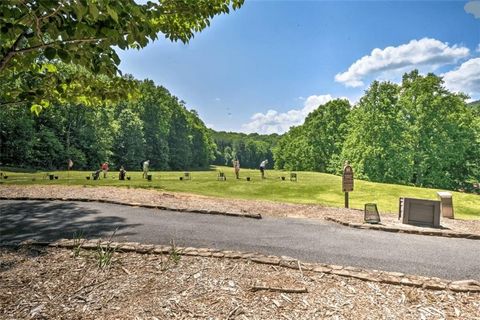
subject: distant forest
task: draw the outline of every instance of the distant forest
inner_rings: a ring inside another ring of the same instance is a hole
[[[206,127],[195,111],[187,109],[182,101],[170,94],[168,90],[149,81],[127,80],[136,96],[128,101],[87,107],[81,104],[63,104],[46,108],[38,115],[32,113],[29,106],[5,106],[0,109],[0,165],[5,166],[46,169],[65,169],[69,158],[74,161],[74,169],[92,170],[105,161],[110,161],[112,169],[123,165],[128,170],[140,170],[142,161],[149,159],[153,170],[187,170],[208,168],[211,164],[232,166],[232,159],[239,159],[242,168],[257,168],[262,160],[268,159],[270,168],[300,171],[315,171],[339,174],[345,159],[354,167],[356,177],[372,181],[454,189],[471,187],[472,183],[480,181],[480,101],[467,103],[467,96],[446,90],[440,77],[430,74],[424,76],[414,71],[403,76],[402,84],[374,81],[356,105],[352,106],[348,100],[337,99],[320,106],[306,117],[304,124],[292,128],[283,135],[267,135],[226,132],[217,132]]]
[[[217,149],[216,150],[214,164],[231,166],[234,159],[239,159],[241,167],[248,168],[257,168],[263,160],[268,160],[267,168],[272,167],[274,163],[273,156],[273,150],[280,137],[278,134],[262,135],[255,133],[249,134],[230,132],[216,132],[212,130],[211,133]]]

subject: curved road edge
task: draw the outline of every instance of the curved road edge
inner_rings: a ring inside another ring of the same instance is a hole
[[[19,201],[23,200],[28,201],[50,201],[83,202],[94,202],[111,204],[143,208],[165,210],[172,211],[193,213],[228,216],[249,218],[258,219],[262,219],[261,214],[257,213],[243,213],[213,210],[199,209],[177,208],[170,207],[151,204],[147,204],[134,202],[125,202],[113,200],[105,199],[76,198],[72,197],[4,197],[0,196],[0,200],[8,200]]]

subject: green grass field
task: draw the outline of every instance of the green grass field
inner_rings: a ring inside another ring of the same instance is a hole
[[[147,181],[141,177],[142,172],[127,172],[132,180],[118,181],[118,172],[109,172],[108,178],[95,181],[85,179],[91,172],[77,171],[71,171],[68,179],[66,171],[55,171],[50,173],[60,176],[58,180],[50,180],[44,179],[45,172],[25,173],[3,171],[9,178],[1,180],[1,184],[48,184],[102,186],[126,186],[146,188],[153,188],[167,191],[186,192],[226,198],[255,199],[308,204],[318,204],[336,207],[342,207],[344,203],[344,195],[341,190],[341,177],[328,174],[312,172],[298,172],[298,182],[289,182],[289,172],[267,170],[267,179],[262,181],[258,170],[242,169],[240,173],[241,179],[236,181],[232,168],[222,167],[217,167],[210,171],[191,171],[192,180],[178,180],[184,174],[180,172],[151,172],[154,181]],[[420,188],[400,185],[386,184],[355,180],[355,191],[350,193],[350,206],[354,208],[363,209],[363,204],[371,202],[376,203],[381,213],[398,213],[398,197],[409,197],[429,199],[436,199],[436,193],[439,189]],[[480,220],[480,195],[453,192],[453,199],[456,218]],[[223,170],[227,176],[227,181],[217,181],[218,170]],[[251,177],[251,181],[245,181],[247,176]],[[282,176],[286,177],[285,181],[280,180]]]

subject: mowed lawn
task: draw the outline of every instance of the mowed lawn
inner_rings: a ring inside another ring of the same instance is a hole
[[[44,178],[45,172],[25,173],[4,172],[9,178],[1,180],[1,184],[51,184],[101,186],[126,186],[146,188],[153,188],[166,191],[185,192],[227,198],[254,199],[307,204],[317,204],[335,207],[344,207],[344,195],[341,189],[341,177],[328,174],[312,172],[297,172],[298,182],[289,182],[290,172],[267,170],[266,175],[267,179],[261,180],[259,170],[242,169],[240,173],[241,180],[234,179],[233,168],[223,167],[214,167],[209,171],[191,171],[192,180],[179,180],[184,172],[150,172],[154,178],[151,182],[142,178],[142,172],[127,172],[132,180],[118,181],[118,172],[110,171],[107,178],[95,181],[85,179],[92,172],[78,171],[72,171],[68,174],[64,171],[57,171],[49,172],[58,176],[59,180],[49,180]],[[380,212],[398,214],[398,205],[399,197],[410,197],[428,199],[437,199],[436,192],[441,190],[398,185],[377,183],[355,180],[355,190],[350,193],[350,207],[359,209],[363,209],[364,204],[370,202],[377,203]],[[453,192],[453,199],[456,218],[480,220],[480,195]],[[217,175],[220,170],[224,172],[227,177],[226,181],[217,181]],[[285,181],[281,180],[282,176],[286,177]],[[246,180],[247,175],[252,181]]]

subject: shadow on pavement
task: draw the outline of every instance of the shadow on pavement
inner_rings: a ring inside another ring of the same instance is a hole
[[[137,226],[139,224],[129,224],[125,223],[126,219],[113,216],[95,216],[100,211],[83,208],[74,203],[70,203],[42,201],[29,202],[28,201],[13,203],[0,203],[0,242],[7,241],[21,241],[29,239],[34,239],[38,241],[52,241],[63,238],[72,238],[76,235],[80,235],[84,238],[110,237],[116,229],[116,237],[130,235],[133,233],[122,232],[123,229],[130,228]]]

